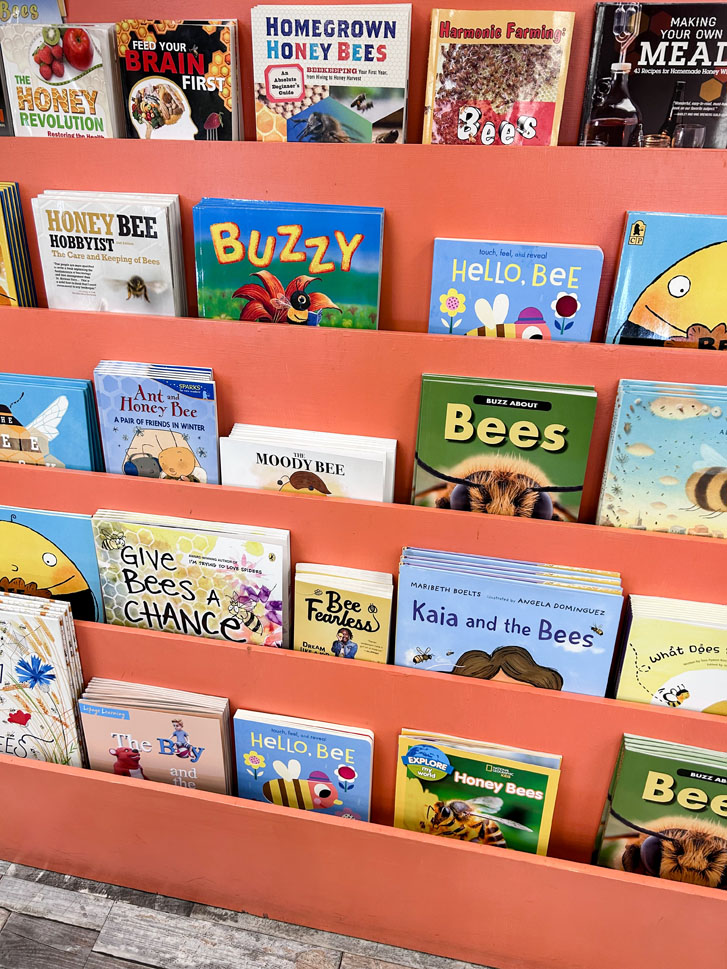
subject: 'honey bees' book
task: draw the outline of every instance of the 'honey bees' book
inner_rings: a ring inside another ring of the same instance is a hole
[[[237,762],[238,795],[249,799],[361,821],[369,821],[370,815],[373,746],[374,734],[368,729],[247,710],[237,710],[233,719]]]

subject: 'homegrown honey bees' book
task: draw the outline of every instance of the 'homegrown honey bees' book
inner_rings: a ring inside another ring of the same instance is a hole
[[[94,370],[97,404],[107,472],[177,481],[219,484],[219,475],[216,388],[211,368],[177,367],[117,361],[101,361]]]
[[[194,227],[199,317],[309,326],[376,329],[379,321],[379,299],[384,209],[375,207],[343,206],[203,198],[194,208]]]
[[[628,380],[621,380],[619,384],[597,518],[597,524],[717,538],[727,537],[725,486],[727,480],[727,387]]]
[[[428,332],[478,337],[586,342],[590,340],[603,260],[602,250],[595,246],[435,238]]]
[[[18,183],[0,181],[0,306],[36,306],[37,298],[30,258]]]
[[[374,734],[370,730],[280,715],[238,709],[233,717],[237,763],[238,795],[249,799],[356,820],[369,821],[370,807]]]
[[[722,750],[711,750],[626,734],[623,739],[603,814],[594,852],[594,864],[647,876],[723,890],[727,887],[727,758]]]
[[[131,138],[193,140],[237,140],[240,134],[239,75],[237,52],[237,20],[194,21],[190,20],[130,20],[116,23],[116,31],[127,136]]]
[[[305,5],[260,5],[252,7],[251,20],[257,137],[259,141],[326,143],[370,142],[388,144],[406,141],[407,101],[411,4],[333,5],[322,9]]]
[[[727,349],[727,319],[724,308],[727,297],[727,279],[723,270],[727,259],[727,216],[640,212],[627,211],[618,272],[609,315],[606,342],[642,345],[720,350]]]
[[[596,391],[591,387],[423,374],[412,498],[414,504],[471,512],[565,521],[577,521],[596,405]]]
[[[560,772],[561,756],[553,755],[444,735],[404,729],[398,743],[395,812],[394,826],[409,830],[481,845],[518,850],[546,855]]]
[[[434,9],[432,13],[429,58],[424,114],[423,144],[540,146],[557,144],[567,74],[574,17],[573,12],[546,10],[474,10]]]
[[[218,639],[239,644],[248,643],[287,648],[289,632],[289,580],[290,566],[289,531],[253,526],[101,510],[92,518],[107,622],[126,626]]]

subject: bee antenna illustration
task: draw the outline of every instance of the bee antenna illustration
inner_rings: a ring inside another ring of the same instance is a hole
[[[277,482],[278,485],[282,485],[286,482],[284,481],[289,481],[290,479],[288,475],[283,475]]]
[[[415,455],[415,460],[420,467],[431,475],[449,483],[463,485],[469,487],[477,487],[477,483],[469,479],[456,477],[439,471],[426,464],[419,456],[417,451]],[[575,486],[562,487],[554,486],[534,486],[529,490],[540,492],[574,492],[583,490],[583,486]]]
[[[679,840],[659,832],[654,831],[638,825],[626,819],[614,810],[612,803],[612,799],[609,797],[609,803],[610,813],[620,822],[634,830],[647,835],[652,836],[664,841],[669,841],[675,844],[680,844]]]
[[[10,409],[16,404],[20,402],[23,399],[24,395],[24,391],[23,391],[18,399],[9,404],[8,407]]]

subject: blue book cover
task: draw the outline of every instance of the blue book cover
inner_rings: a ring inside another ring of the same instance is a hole
[[[227,199],[203,199],[194,208],[194,228],[199,317],[314,326],[372,329],[378,328],[382,238],[384,209],[375,207],[353,207]]]
[[[722,350],[727,349],[727,276],[724,271],[727,264],[727,216],[718,216],[628,211],[605,342],[628,344]]]
[[[453,569],[448,574],[439,569],[402,564],[399,574],[395,664],[419,669],[437,671],[598,696],[605,696],[622,607],[622,595],[557,587],[544,582],[539,585],[516,579],[472,574]]]
[[[234,717],[235,745],[239,796],[334,816],[366,821],[370,820],[370,799],[372,772],[373,738],[372,731],[244,710],[238,710]]]
[[[26,464],[91,471],[101,470],[96,449],[96,432],[90,381],[17,374],[0,374],[0,463]]]
[[[453,335],[589,342],[591,335],[603,261],[603,252],[597,246],[435,238],[428,332]]]
[[[49,598],[70,603],[74,620],[105,621],[95,546],[90,516],[69,514],[5,506],[0,506],[0,589],[7,592]]]
[[[108,365],[97,367],[94,373],[99,419],[106,469],[110,473],[212,484],[219,484],[218,435],[215,384],[208,369],[189,370],[189,375],[182,378],[171,378],[122,372],[117,364],[113,373]]]

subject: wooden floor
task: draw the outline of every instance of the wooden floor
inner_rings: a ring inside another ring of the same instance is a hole
[[[226,910],[211,908],[181,900],[127,889],[0,861],[0,969],[169,969],[395,969],[470,969],[465,963]]]

